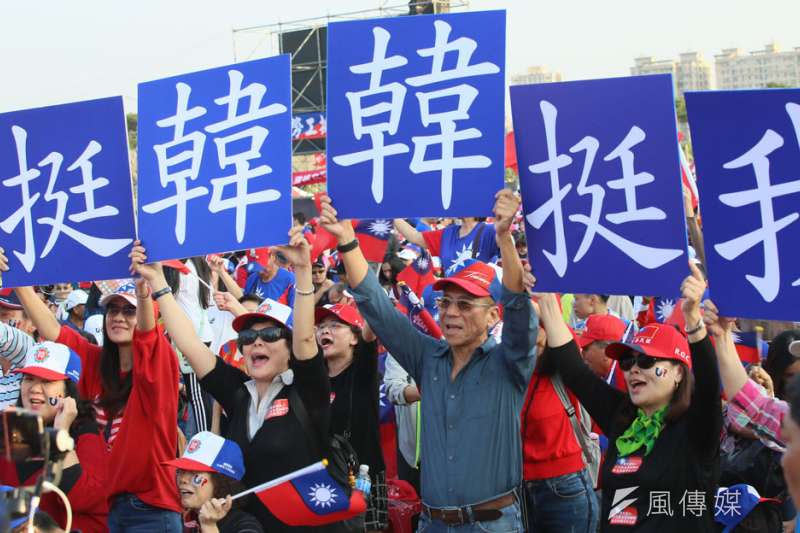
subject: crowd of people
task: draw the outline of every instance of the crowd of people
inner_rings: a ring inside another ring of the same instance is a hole
[[[34,411],[48,428],[70,433],[75,447],[59,456],[54,490],[44,492],[36,512],[11,513],[12,527],[25,528],[30,517],[38,531],[76,530],[86,532],[178,532],[385,531],[390,528],[391,488],[403,487],[419,498],[418,532],[793,531],[800,494],[800,388],[793,376],[800,371],[800,330],[789,327],[772,338],[762,360],[743,362],[736,341],[741,328],[753,326],[722,315],[706,294],[701,237],[689,234],[695,249],[672,316],[660,321],[653,314],[653,300],[642,295],[536,293],[515,193],[505,189],[496,195],[492,219],[396,220],[382,262],[368,262],[351,221],[340,221],[329,197],[321,196],[319,219],[311,226],[297,219],[283,246],[165,262],[148,262],[146,241],[133,243],[129,279],[6,289],[0,292],[0,408]],[[329,457],[331,441],[346,443],[371,476],[365,514],[323,525],[287,525],[256,497],[235,495]],[[0,485],[35,486],[51,467],[44,458],[6,455],[0,459]],[[384,402],[394,404],[395,437],[388,446],[381,430]],[[420,265],[430,268],[425,283],[410,291],[407,273],[419,275]],[[335,241],[327,250],[314,245],[323,231]],[[0,273],[10,269],[0,242]]]

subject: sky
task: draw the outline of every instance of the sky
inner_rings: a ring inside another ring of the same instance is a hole
[[[0,112],[123,94],[127,112],[136,111],[136,83],[228,64],[267,49],[266,31],[260,35],[235,33],[232,29],[289,22],[308,18],[403,4],[393,0],[293,0],[282,2],[271,0],[139,0],[125,3],[117,0],[0,1]],[[567,80],[627,75],[635,57],[649,55],[659,58],[675,58],[683,51],[701,51],[709,62],[722,48],[739,47],[749,52],[775,41],[787,49],[800,46],[797,22],[800,18],[800,3],[796,0],[671,0],[667,2],[620,0],[594,1],[470,0],[469,10],[504,9],[508,10],[507,73],[523,73],[528,66],[541,65],[560,71]]]

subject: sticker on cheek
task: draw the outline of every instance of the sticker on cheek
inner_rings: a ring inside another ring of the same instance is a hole
[[[662,378],[667,376],[668,370],[669,369],[658,367],[655,368],[655,373],[656,377]]]
[[[197,487],[201,487],[205,486],[208,482],[208,479],[204,476],[200,474],[196,474],[192,477],[191,481],[192,485]]]

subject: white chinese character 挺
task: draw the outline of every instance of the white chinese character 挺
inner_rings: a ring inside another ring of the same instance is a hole
[[[648,511],[647,512],[647,516],[653,516],[660,515],[673,516],[673,511],[671,508],[670,492],[666,491],[651,491],[650,494]]]
[[[569,220],[586,226],[586,232],[573,260],[579,262],[589,250],[595,236],[599,235],[640,265],[648,269],[658,268],[682,255],[682,250],[646,246],[631,241],[612,231],[600,223],[606,191],[599,185],[587,185],[600,144],[596,137],[586,136],[568,150],[573,154],[584,152],[584,163],[580,179],[576,189],[579,196],[591,196],[590,214],[571,214]],[[529,171],[535,174],[550,174],[551,197],[532,212],[526,215],[526,220],[538,230],[552,214],[554,220],[556,248],[555,252],[543,251],[559,277],[563,277],[567,271],[568,262],[562,202],[572,188],[572,184],[560,185],[559,170],[572,164],[573,158],[566,154],[559,154],[556,145],[556,126],[558,110],[553,104],[545,100],[539,102],[544,121],[547,150],[547,160],[529,166]],[[609,188],[625,191],[626,211],[608,214],[605,219],[614,224],[646,220],[663,220],[666,216],[662,210],[652,207],[642,209],[637,206],[636,187],[655,181],[650,173],[635,173],[631,148],[644,140],[644,131],[634,126],[623,141],[605,157],[605,162],[620,158],[623,176],[608,182]]]
[[[188,107],[188,102],[192,87],[179,81],[176,85],[177,99],[176,111],[174,115],[157,121],[157,125],[163,128],[174,127],[173,140],[153,147],[157,157],[159,177],[162,187],[166,188],[171,184],[175,184],[175,195],[145,205],[141,208],[145,213],[154,214],[174,206],[176,210],[175,236],[180,245],[185,241],[187,210],[187,203],[191,200],[208,194],[207,186],[188,188],[188,179],[193,181],[198,178],[206,138],[204,134],[198,131],[185,133],[186,123],[207,114],[203,106]],[[172,155],[167,155],[176,151],[176,147],[187,144],[187,148]],[[174,167],[180,168],[173,173],[169,171]],[[185,164],[189,161],[188,168]]]
[[[427,172],[439,172],[441,176],[441,186],[442,204],[445,209],[449,208],[452,200],[453,172],[459,169],[488,168],[492,160],[482,155],[455,156],[455,144],[459,141],[480,138],[484,134],[476,128],[457,129],[456,121],[469,119],[469,109],[480,92],[474,87],[464,83],[428,92],[416,92],[419,103],[421,120],[425,127],[435,124],[439,124],[440,134],[412,137],[414,148],[410,169],[416,174]],[[417,50],[419,56],[432,58],[431,73],[407,78],[405,82],[415,88],[439,82],[475,76],[495,74],[500,71],[498,66],[489,62],[485,62],[469,65],[477,44],[475,40],[463,37],[448,41],[452,27],[443,20],[435,20],[434,25],[436,34],[434,47]],[[428,147],[439,145],[441,150],[441,158],[426,160]],[[444,69],[445,58],[449,51],[457,54],[455,68]],[[436,111],[432,109],[453,100],[454,96],[457,102],[454,109]]]
[[[38,163],[38,167],[50,166],[50,176],[44,198],[46,202],[56,201],[56,212],[54,217],[41,217],[36,219],[37,223],[51,226],[50,235],[41,253],[40,258],[46,257],[57,243],[59,236],[63,233],[99,256],[108,257],[118,252],[133,241],[129,238],[118,239],[94,237],[65,224],[69,196],[67,192],[54,190],[64,159],[62,153],[52,152]],[[27,153],[27,131],[18,126],[12,126],[12,134],[15,140],[20,171],[19,175],[3,180],[2,184],[7,187],[20,186],[22,201],[20,208],[0,223],[0,228],[7,233],[13,232],[20,222],[24,222],[25,251],[21,253],[17,251],[13,252],[27,271],[31,272],[35,264],[36,252],[33,231],[33,219],[32,210],[34,205],[40,197],[40,193],[30,194],[29,182],[41,175],[41,170],[28,168]],[[109,180],[104,177],[94,177],[91,159],[103,149],[97,141],[91,140],[81,155],[68,167],[67,171],[81,170],[82,183],[69,189],[70,194],[83,194],[84,210],[70,215],[67,218],[76,225],[88,220],[118,215],[118,209],[109,205],[99,207],[95,206],[95,192],[109,184]]]
[[[387,57],[388,42],[391,36],[388,31],[377,26],[373,30],[374,41],[373,56],[370,62],[351,66],[349,70],[355,74],[369,74],[369,86],[365,90],[346,93],[351,111],[354,136],[358,141],[366,134],[371,140],[371,148],[352,153],[333,156],[334,163],[344,166],[349,166],[372,161],[372,171],[371,192],[376,202],[381,204],[384,194],[384,158],[408,152],[410,148],[404,143],[385,144],[384,135],[396,135],[407,90],[401,83],[395,82],[382,84],[382,76],[384,71],[404,66],[408,62],[405,57],[398,55]],[[388,114],[383,121],[376,118]],[[374,102],[366,106],[365,101]]]
[[[245,229],[247,209],[249,205],[271,202],[280,198],[281,194],[277,189],[268,189],[255,192],[248,192],[248,182],[252,179],[272,173],[272,168],[265,164],[250,168],[251,161],[261,158],[261,149],[269,133],[263,126],[255,125],[243,130],[221,137],[214,138],[218,154],[220,168],[234,166],[234,173],[228,176],[210,179],[213,187],[209,209],[213,214],[230,209],[236,209],[236,230],[237,242],[243,242]],[[267,88],[261,83],[252,83],[242,88],[243,76],[238,70],[229,70],[230,90],[228,95],[215,99],[215,103],[227,106],[227,119],[204,128],[208,133],[217,133],[232,127],[287,112],[286,106],[276,103],[261,107],[261,102]],[[249,149],[229,154],[229,145],[234,144],[244,139],[249,140]],[[239,115],[238,108],[240,101],[245,98],[249,98],[248,111]],[[234,196],[223,199],[223,193],[228,185],[235,186]]]
[[[706,512],[707,508],[705,496],[705,492],[701,491],[685,491],[679,503],[681,504],[683,516],[690,514],[697,517],[702,517],[705,512]]]
[[[713,247],[721,256],[729,261],[735,259],[756,245],[762,244],[764,257],[764,276],[746,275],[746,279],[752,284],[766,302],[773,302],[780,292],[780,271],[777,236],[779,232],[800,218],[800,213],[794,212],[776,220],[773,205],[773,199],[783,196],[800,192],[800,179],[776,185],[771,185],[769,154],[784,145],[783,138],[772,129],[768,129],[758,143],[742,155],[724,164],[724,169],[736,169],[752,165],[757,188],[729,193],[721,194],[718,199],[726,205],[736,208],[752,204],[758,204],[761,218],[761,226],[756,230],[722,243],[717,244]],[[788,103],[786,110],[792,122],[799,149],[800,147],[800,104]],[[800,286],[800,280],[796,280],[792,286]]]

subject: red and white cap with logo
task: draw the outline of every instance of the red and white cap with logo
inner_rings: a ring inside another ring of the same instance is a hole
[[[686,364],[691,371],[692,361],[688,341],[674,326],[660,323],[651,323],[639,331],[633,338],[630,343],[614,343],[607,346],[605,352],[608,357],[614,359],[619,359],[634,351],[657,358],[674,360]]]
[[[275,321],[289,329],[292,329],[292,309],[288,306],[268,298],[261,303],[255,312],[241,315],[236,318],[232,324],[234,331],[238,332],[248,328],[254,321],[267,318]]]
[[[343,304],[337,304],[333,305],[329,304],[315,309],[315,322],[318,323],[327,317],[332,316],[345,323],[360,328],[364,328],[365,321],[355,306]]]
[[[60,343],[47,341],[31,345],[26,355],[25,366],[12,372],[32,375],[48,381],[59,381],[69,379],[76,383],[79,383],[82,367],[80,357],[72,350]]]
[[[208,431],[196,433],[188,443],[183,455],[179,458],[164,462],[163,464],[176,467],[182,470],[199,472],[216,472],[240,481],[245,472],[243,457],[241,450],[237,443]]]

